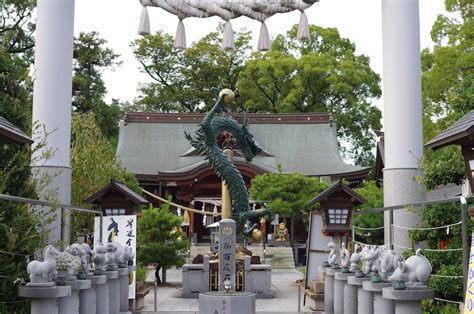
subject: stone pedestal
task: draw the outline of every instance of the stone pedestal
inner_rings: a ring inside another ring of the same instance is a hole
[[[79,314],[80,307],[80,303],[79,294],[80,290],[89,289],[91,288],[91,280],[70,280],[66,281],[66,285],[71,287],[71,295],[63,298],[59,299],[59,313],[64,313]]]
[[[109,313],[109,292],[108,277],[106,273],[105,271],[103,276],[96,276],[99,277],[104,277],[105,279],[104,283],[102,284],[98,284],[95,286],[96,298],[96,313],[99,314],[105,313],[105,314]]]
[[[382,293],[383,298],[387,300],[393,301],[395,304],[395,314],[422,314],[421,305],[421,301],[425,299],[433,299],[435,295],[433,289],[429,289],[425,286],[416,287],[416,286],[409,287],[405,290],[395,290],[391,287],[383,288]]]
[[[344,299],[343,306],[344,314],[357,314],[357,293],[358,287],[357,285],[353,285],[348,283],[349,278],[354,276],[354,273],[349,273],[349,275],[344,286]]]
[[[233,292],[229,293],[225,292],[208,292],[199,294],[199,313],[202,314],[216,313],[223,314],[255,314],[256,310],[256,299],[255,294],[243,292],[244,293]]]
[[[373,309],[374,313],[378,313],[391,314],[395,313],[394,301],[390,299],[382,298],[382,289],[388,287],[389,287],[393,284],[388,282],[377,283],[373,283],[370,281],[364,281],[363,284],[363,288],[364,290],[372,292],[373,296]]]
[[[343,314],[344,312],[345,294],[345,290],[344,288],[347,282],[348,277],[354,275],[351,273],[347,273],[337,272],[335,273],[334,282],[334,313],[337,314]]]
[[[336,272],[340,272],[342,270],[340,269],[325,268],[325,280],[324,284],[325,292],[325,313],[334,313],[334,277]]]
[[[347,285],[356,289],[356,305],[354,309],[355,313],[365,314],[365,313],[369,314],[373,314],[373,297],[372,292],[366,291],[362,289],[363,282],[370,280],[369,277],[358,278],[354,276],[350,276],[347,280]],[[347,312],[350,313],[352,312]]]
[[[128,267],[126,268],[119,268],[118,271],[119,275],[120,295],[120,312],[128,312],[129,310],[129,271]]]
[[[107,276],[108,296],[109,305],[108,306],[109,310],[108,313],[112,314],[116,314],[119,313],[120,309],[120,285],[119,280],[118,271],[106,271],[105,274]]]
[[[19,289],[19,296],[29,298],[31,299],[31,314],[59,314],[58,299],[70,296],[71,294],[71,286],[55,286],[54,284],[50,286],[36,286],[33,284],[28,284],[25,286],[21,286]]]
[[[80,290],[79,295],[80,304],[79,309],[79,314],[93,314],[98,313],[96,309],[97,309],[96,300],[97,300],[96,289],[97,285],[104,285],[106,282],[106,276],[90,276],[89,279],[91,282],[91,289],[86,289]]]

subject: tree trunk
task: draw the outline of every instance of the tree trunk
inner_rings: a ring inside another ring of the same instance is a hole
[[[162,283],[165,284],[166,284],[166,267],[162,267]]]

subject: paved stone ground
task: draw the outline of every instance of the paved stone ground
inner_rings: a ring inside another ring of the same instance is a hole
[[[147,314],[155,313],[164,314],[172,313],[189,314],[193,314],[198,312],[198,299],[189,299],[181,298],[181,271],[174,268],[167,271],[167,278],[168,284],[164,286],[158,286],[157,291],[157,312],[154,312],[154,298],[153,287],[145,299],[145,306],[140,313]],[[257,299],[256,304],[257,313],[297,313],[298,301],[298,287],[295,281],[304,277],[302,273],[295,269],[289,269],[287,270],[280,269],[272,271],[272,288],[274,295],[274,299]],[[314,313],[309,309],[308,305],[304,306],[301,304],[301,312]],[[154,271],[149,271],[147,281],[154,281]],[[303,288],[301,291],[301,303],[303,300]]]

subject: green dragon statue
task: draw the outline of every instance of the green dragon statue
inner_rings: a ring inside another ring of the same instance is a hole
[[[249,219],[262,216],[269,213],[269,209],[265,208],[258,210],[250,210],[247,190],[243,179],[240,173],[235,166],[224,154],[221,148],[219,148],[216,141],[216,137],[224,131],[228,131],[234,136],[237,146],[248,163],[262,150],[256,144],[248,129],[248,120],[246,116],[243,125],[239,125],[236,120],[229,116],[219,115],[224,112],[227,112],[226,103],[233,100],[233,91],[226,89],[222,90],[219,94],[217,89],[213,88],[212,90],[217,99],[216,103],[198,126],[194,138],[189,134],[185,132],[186,139],[199,151],[198,152],[208,156],[206,158],[211,166],[216,172],[227,184],[233,204],[232,219],[236,221],[237,233],[239,237],[247,236],[258,224],[246,228],[246,224]]]

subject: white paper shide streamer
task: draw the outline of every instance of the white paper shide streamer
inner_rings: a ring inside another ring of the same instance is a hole
[[[152,6],[159,7],[172,14],[178,16],[179,20],[176,33],[174,47],[182,49],[186,49],[186,37],[183,19],[189,17],[205,18],[215,16],[220,17],[225,23],[222,45],[222,49],[226,51],[235,49],[234,32],[231,24],[231,20],[241,16],[247,17],[253,20],[260,21],[261,25],[257,49],[261,51],[267,51],[271,49],[270,35],[265,21],[270,17],[278,13],[285,13],[297,10],[301,11],[297,38],[301,41],[307,41],[310,37],[309,25],[307,16],[304,11],[319,0],[248,0],[244,1],[238,0],[217,0],[213,1],[193,0],[139,0],[143,7],[140,19],[139,34],[144,35],[150,34],[150,23],[147,10],[147,6]]]
[[[310,39],[310,33],[308,19],[305,12],[303,11],[301,12],[300,21],[298,27],[297,39],[302,42],[306,41]]]
[[[234,34],[234,32],[230,21],[229,21],[225,23],[224,31],[222,45],[222,49],[226,51],[227,51],[235,49]]]
[[[180,19],[178,23],[178,24],[175,37],[174,48],[183,49],[187,48],[186,47],[186,38],[185,27],[183,21]]]

